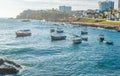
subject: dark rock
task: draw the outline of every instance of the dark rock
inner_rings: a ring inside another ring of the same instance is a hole
[[[2,59],[0,59],[0,64],[1,66],[4,62],[4,60]]]
[[[15,74],[19,72],[19,71],[22,67],[14,62],[12,61],[7,60],[0,58],[0,74],[5,74],[3,75],[11,74]]]
[[[12,61],[6,60],[4,61],[6,62],[13,65],[18,68],[21,68],[21,66]]]
[[[9,66],[7,67],[0,68],[0,74],[5,74],[3,75],[10,74],[15,74],[19,72],[20,71],[15,68],[10,66]]]

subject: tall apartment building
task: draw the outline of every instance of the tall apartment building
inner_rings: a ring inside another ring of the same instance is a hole
[[[115,2],[111,1],[105,0],[107,1],[103,1],[101,2],[100,0],[99,5],[99,10],[104,11],[109,11],[114,9],[114,3]]]
[[[120,0],[118,0],[118,9],[120,12]]]
[[[72,7],[70,6],[59,6],[59,10],[70,14],[72,10]]]

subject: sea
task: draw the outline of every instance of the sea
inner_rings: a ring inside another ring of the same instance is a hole
[[[8,60],[14,61],[15,63],[19,64],[23,67],[22,68],[19,73],[15,75],[10,75],[13,76],[120,76],[120,33],[115,31],[116,30],[111,30],[99,28],[89,27],[85,27],[78,25],[64,24],[57,22],[47,22],[36,20],[32,20],[29,22],[22,22],[21,20],[17,19],[0,19],[0,58],[4,58]],[[50,28],[52,27],[56,28],[58,27],[63,28],[64,31],[66,36],[67,36],[66,40],[56,41],[51,41],[51,37]],[[23,37],[16,37],[15,31],[19,30],[23,30],[21,29],[30,29],[32,33],[32,35],[31,36]],[[73,44],[72,39],[73,35],[77,35],[81,36],[88,37],[88,41],[84,41],[83,40],[81,44]],[[114,42],[114,44],[112,45],[105,44],[98,41],[99,35],[100,33],[104,34],[105,40],[109,40]],[[88,31],[88,35],[81,35],[82,30]],[[59,24],[57,25],[54,24]]]

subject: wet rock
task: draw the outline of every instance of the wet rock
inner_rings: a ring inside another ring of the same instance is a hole
[[[5,74],[3,75],[10,74],[15,74],[19,72],[20,71],[15,68],[16,67],[9,66],[5,66],[1,68],[0,69],[0,74]]]
[[[22,67],[14,62],[12,61],[7,60],[0,58],[0,74],[5,74],[3,75],[11,74],[15,74],[19,72],[19,71]]]
[[[1,66],[4,62],[4,60],[2,59],[0,59],[0,64]]]
[[[120,27],[116,27],[115,29],[119,32],[120,32]]]

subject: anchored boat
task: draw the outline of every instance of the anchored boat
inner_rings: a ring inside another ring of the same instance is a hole
[[[17,38],[18,37],[31,36],[31,31],[28,29],[24,30],[18,30],[16,33]]]
[[[55,31],[51,33],[51,40],[65,40],[66,39],[66,35],[64,34],[64,30],[61,28],[56,28],[58,29],[54,30]]]
[[[53,27],[51,27],[50,30],[51,33],[55,32],[55,28]]]
[[[99,41],[102,42],[105,40],[104,37],[104,35],[103,34],[99,34]]]
[[[89,33],[86,31],[81,31],[81,35],[87,35]]]
[[[65,40],[66,38],[67,37],[63,34],[64,35],[60,34],[62,35],[58,34],[54,34],[52,35],[51,36],[51,40]]]
[[[61,28],[57,28],[56,32],[59,33],[64,33],[64,30]]]
[[[113,42],[112,41],[108,41],[104,40],[103,43],[111,45],[113,45]]]
[[[29,19],[26,19],[22,20],[22,22],[30,22],[30,20]]]
[[[106,44],[113,45],[113,42],[111,41],[105,40],[104,36],[105,35],[101,34],[99,36],[99,41],[105,43]]]
[[[82,38],[79,36],[74,36],[72,39],[73,43],[76,44],[80,44],[82,42]]]
[[[84,41],[88,41],[88,37],[82,37],[83,42]]]

